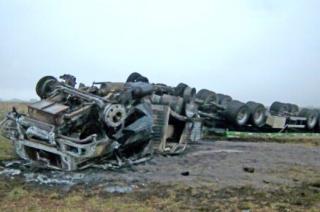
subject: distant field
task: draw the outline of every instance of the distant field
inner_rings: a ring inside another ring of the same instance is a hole
[[[5,102],[0,102],[0,119],[3,119],[4,118],[6,113],[12,110],[13,106],[14,107],[20,112],[24,112],[24,114],[27,110],[27,104],[25,103],[21,103]]]
[[[0,120],[3,120],[5,117],[7,112],[11,111],[13,106],[14,107],[20,112],[24,113],[27,111],[27,107],[25,103],[16,103],[4,102],[0,102]],[[0,160],[6,160],[11,159],[15,157],[11,143],[5,138],[1,136],[0,137]]]

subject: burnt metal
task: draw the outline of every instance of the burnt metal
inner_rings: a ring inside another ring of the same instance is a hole
[[[193,103],[193,98],[196,90],[184,84],[172,89],[168,87],[149,84],[147,78],[136,74],[131,75],[126,83],[118,82],[94,82],[90,87],[80,83],[78,88],[75,88],[76,80],[74,76],[66,74],[59,77],[61,81],[51,76],[46,76],[40,79],[36,86],[36,91],[41,100],[28,105],[28,114],[21,114],[14,109],[8,113],[6,119],[1,122],[3,134],[12,141],[17,154],[23,159],[30,161],[37,166],[70,171],[95,166],[109,167],[107,161],[118,161],[119,167],[129,161],[132,165],[139,161],[144,161],[144,156],[152,154],[154,148],[162,154],[177,154],[183,152],[191,140],[199,139],[201,135],[201,124],[198,120],[197,109]],[[160,86],[163,91],[159,92]]]
[[[40,79],[36,87],[37,92],[41,100],[28,106],[28,115],[21,114],[16,111],[9,112],[3,125],[7,126],[4,135],[13,141],[17,154],[22,158],[30,161],[34,164],[50,168],[70,171],[87,167],[93,164],[97,164],[99,160],[104,160],[108,158],[114,158],[123,159],[135,156],[142,152],[151,140],[152,126],[152,117],[151,104],[145,100],[146,96],[151,94],[152,90],[150,85],[146,83],[125,83],[122,88],[114,91],[112,95],[98,95],[93,92],[94,89],[82,85],[80,89],[74,88],[75,82],[75,78],[70,75],[64,75],[60,78],[64,80],[59,82],[56,78],[49,76]],[[131,95],[130,101],[125,104],[119,101],[119,96],[123,95],[129,91]]]
[[[35,165],[50,168],[71,171],[91,167],[112,168],[139,163],[151,157],[154,152],[173,155],[183,153],[190,143],[201,140],[203,132],[213,132],[220,135],[229,130],[261,132],[270,131],[282,132],[288,130],[314,131],[318,130],[320,125],[319,110],[309,109],[300,110],[297,105],[286,103],[274,102],[269,109],[260,103],[252,102],[244,103],[233,99],[229,96],[216,93],[207,89],[201,89],[197,94],[196,89],[180,82],[176,87],[158,83],[149,83],[149,79],[138,73],[132,73],[125,82],[94,82],[90,87],[80,83],[77,89],[75,76],[66,74],[61,76],[60,81],[52,76],[46,76],[40,79],[36,86],[36,92],[41,100],[28,105],[28,114],[21,114],[14,108],[0,124],[2,134],[11,140],[18,155],[23,159],[30,161]]]

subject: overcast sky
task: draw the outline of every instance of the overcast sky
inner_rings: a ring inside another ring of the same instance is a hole
[[[193,1],[183,0],[126,0],[82,1],[0,0],[0,99],[17,98],[27,99],[36,97],[34,87],[39,78],[45,75],[57,76],[67,73],[75,75],[79,81],[89,84],[93,81],[124,81],[129,73],[134,71],[143,73],[153,82],[161,82],[171,85],[176,85],[182,81],[198,89],[207,88],[220,93],[228,94],[242,101],[254,100],[267,104],[275,100],[297,103],[301,105],[320,105],[320,0],[197,0]]]

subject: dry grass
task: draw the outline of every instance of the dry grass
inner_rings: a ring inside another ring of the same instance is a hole
[[[15,156],[13,148],[11,142],[9,141],[5,138],[0,135],[0,160],[7,160],[15,158]],[[27,105],[24,103],[14,103],[4,102],[0,102],[0,121],[4,119],[6,115],[7,112],[11,111],[14,106],[18,111],[18,112],[25,113],[27,112]]]
[[[136,190],[132,193],[126,194],[113,194],[107,193],[98,188],[87,189],[83,187],[78,187],[69,192],[62,192],[56,189],[50,188],[37,188],[18,182],[15,183],[0,181],[0,210],[3,211],[238,211],[242,210],[259,211],[319,211],[320,207],[320,181],[312,183],[304,183],[300,186],[293,188],[283,186],[275,188],[273,191],[268,191],[258,190],[248,186],[237,188],[227,188],[219,190],[215,189],[214,185],[202,187],[193,187],[183,184],[153,184],[141,190]]]
[[[0,102],[0,119],[2,120],[5,116],[7,112],[11,111],[14,106],[18,111],[18,112],[25,113],[27,112],[27,104],[25,103],[18,103],[4,102]]]

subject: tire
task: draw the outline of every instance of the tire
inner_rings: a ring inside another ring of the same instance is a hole
[[[288,104],[289,112],[293,115],[297,115],[299,112],[299,106],[294,104],[288,103],[287,106]]]
[[[175,95],[183,98],[185,102],[190,102],[194,100],[196,93],[196,89],[194,88],[189,87],[188,85],[183,83],[179,83],[174,89],[175,91]]]
[[[53,90],[52,86],[56,83],[58,82],[56,78],[52,76],[44,76],[46,77],[42,77],[38,82],[36,86],[36,92],[38,96],[42,99],[43,99],[47,98],[52,91]]]
[[[203,102],[203,104],[209,103],[211,102],[218,103],[217,94],[212,91],[206,89],[202,89],[196,94],[196,98],[202,100]]]
[[[196,89],[195,88],[187,87],[184,89],[183,98],[185,102],[193,102],[195,98],[196,93]]]
[[[177,86],[176,88],[175,86],[175,95],[178,96],[183,97],[184,91],[188,86],[189,88],[189,86],[183,83],[179,83]]]
[[[246,105],[248,106],[250,113],[249,122],[254,126],[260,128],[264,126],[266,122],[266,109],[264,105],[259,103],[253,102],[248,102]]]
[[[230,102],[227,105],[225,112],[225,116],[226,120],[236,126],[240,127],[246,125],[249,119],[250,115],[250,111],[247,105],[239,101],[234,100]]]
[[[290,111],[288,104],[286,104],[279,102],[274,102],[270,107],[270,112],[273,114],[280,115],[284,113],[288,113],[290,112],[289,109]]]
[[[196,95],[196,98],[201,99],[206,99],[204,98],[212,92],[206,89],[202,89],[199,91],[198,92]]]
[[[140,82],[149,83],[149,79],[143,76],[139,77],[138,77],[135,82]]]
[[[147,78],[136,72],[134,72],[130,74],[127,79],[126,82],[142,82],[149,83],[149,82],[148,78]]]
[[[307,108],[300,110],[299,116],[307,118],[306,128],[309,130],[314,130],[318,122],[319,117],[319,113],[315,110],[311,109],[305,109]]]
[[[127,79],[126,82],[135,82],[137,78],[141,77],[142,75],[136,72],[134,72],[130,74]]]
[[[227,95],[221,94],[217,94],[218,100],[218,104],[225,106],[229,104],[232,100],[232,97]]]

